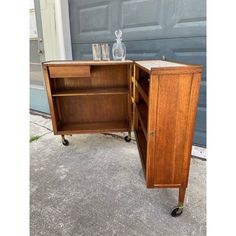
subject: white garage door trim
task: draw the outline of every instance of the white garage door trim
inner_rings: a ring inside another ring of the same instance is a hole
[[[45,61],[52,60],[71,60],[72,58],[71,33],[70,32],[70,22],[69,13],[68,0],[50,0],[46,1],[44,0],[40,0],[41,15],[44,45],[45,53]]]
[[[57,32],[59,48],[59,55],[60,59],[65,60],[72,60],[72,50],[71,43],[70,24],[69,13],[68,0],[55,0],[55,15],[57,28]]]

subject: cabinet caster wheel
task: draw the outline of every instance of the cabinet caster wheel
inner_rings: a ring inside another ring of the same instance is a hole
[[[179,206],[176,207],[172,210],[171,215],[173,217],[177,217],[181,215],[183,211],[183,207]]]
[[[131,137],[127,136],[124,137],[126,138],[124,138],[126,142],[130,142],[131,141]]]
[[[62,144],[65,146],[68,146],[69,145],[69,141],[67,139],[63,139],[65,140],[62,140]]]

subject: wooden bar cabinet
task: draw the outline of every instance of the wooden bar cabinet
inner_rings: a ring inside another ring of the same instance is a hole
[[[65,139],[65,135],[87,133],[128,131],[128,135],[124,138],[128,143],[131,139],[131,131],[133,127],[146,182],[147,188],[179,188],[179,204],[170,212],[173,217],[182,215],[185,193],[188,183],[188,179],[195,120],[200,86],[202,67],[198,65],[192,65],[175,62],[158,60],[136,61],[52,61],[42,63],[53,127],[54,134],[61,135],[63,144],[66,146],[70,143]]]

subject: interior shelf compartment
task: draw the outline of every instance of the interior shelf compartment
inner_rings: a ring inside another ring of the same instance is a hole
[[[140,79],[139,81],[135,81],[137,82],[135,83],[139,93],[141,94],[144,100],[148,107],[148,102],[149,86],[149,81],[145,79]]]
[[[88,89],[84,88],[86,89],[64,89],[53,91],[55,92],[51,95],[54,97],[63,96],[79,96],[96,95],[109,95],[113,94],[117,95],[122,94],[128,94],[129,91],[128,88],[86,88]]]
[[[140,158],[144,174],[145,179],[146,177],[146,167],[147,151],[147,142],[144,135],[143,131],[139,128],[139,129],[135,131],[135,134],[137,142],[138,150],[139,150]]]
[[[125,120],[123,121],[114,121],[100,122],[84,123],[74,122],[70,123],[70,122],[65,123],[61,123],[59,129],[57,133],[60,134],[69,134],[86,133],[90,133],[105,132],[109,131],[110,132],[118,132],[127,131],[127,130],[129,126],[127,121]]]
[[[148,109],[146,105],[147,104],[139,103],[141,104],[136,104],[136,107],[139,121],[145,137],[147,141],[147,126],[148,120],[147,122],[148,113]]]
[[[140,85],[144,91],[147,95],[148,97],[149,93],[149,79],[144,78],[140,78],[138,82],[139,82]]]
[[[120,132],[127,131],[129,127],[128,116],[127,118],[128,103],[127,94],[123,96],[119,94],[106,95],[102,94],[102,95],[94,97],[95,96],[62,96],[52,97],[55,104],[54,109],[57,115],[57,119],[59,122],[57,132],[57,134],[66,134],[87,133],[106,132],[110,131],[115,132]]]

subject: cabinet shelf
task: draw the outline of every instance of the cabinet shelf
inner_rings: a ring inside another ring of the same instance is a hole
[[[141,81],[136,81],[136,83],[135,83],[139,93],[140,93],[147,105],[148,107],[148,96],[149,86],[149,82],[147,80],[143,79],[139,80]]]
[[[143,90],[147,95],[148,98],[149,90],[149,79],[143,78],[142,78],[138,81]]]
[[[88,133],[96,133],[101,132],[99,133],[106,132],[118,132],[127,131],[129,125],[127,121],[110,121],[106,122],[101,122],[83,123],[75,122],[67,123],[63,123],[61,124],[59,129],[57,132],[57,134],[69,134]]]
[[[147,122],[148,113],[148,109],[146,105],[144,104],[136,104],[136,107],[139,121],[141,125],[141,127],[143,131],[144,135],[147,141],[147,126],[148,120]]]
[[[128,94],[129,92],[128,88],[91,88],[87,89],[67,89],[59,90],[55,91],[52,95],[53,97],[68,96],[79,96],[96,95],[109,95],[116,94],[114,95],[123,94]]]
[[[135,132],[135,136],[137,141],[138,151],[139,149],[140,158],[144,174],[145,179],[146,177],[146,166],[147,150],[147,142],[145,138],[144,133],[143,134],[142,130],[138,130],[136,131]]]

